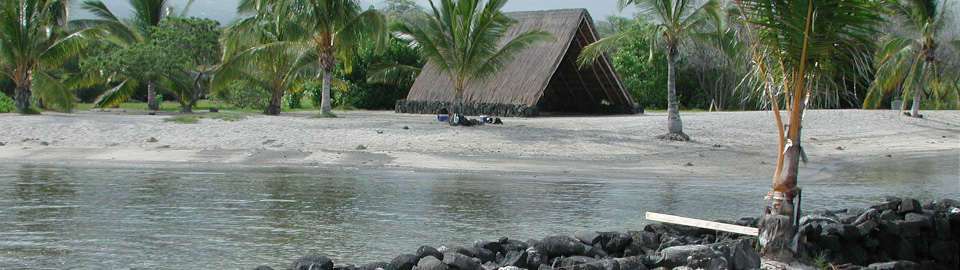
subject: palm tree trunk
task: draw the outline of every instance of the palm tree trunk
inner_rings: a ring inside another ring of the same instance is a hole
[[[158,102],[156,98],[156,90],[152,83],[153,82],[149,82],[147,88],[147,99],[148,109],[151,110],[159,110]]]
[[[271,97],[264,111],[264,115],[271,115],[276,116],[280,115],[281,108],[281,104],[283,93],[283,91],[272,90],[271,93]]]
[[[762,250],[761,255],[766,258],[770,258],[780,261],[790,261],[794,256],[797,249],[795,239],[798,230],[799,206],[795,200],[799,193],[797,186],[797,180],[799,165],[801,158],[801,149],[799,141],[800,135],[800,128],[791,128],[787,136],[791,139],[781,154],[781,162],[778,167],[773,185],[773,189],[767,196],[771,203],[765,210],[765,214],[760,223],[760,232],[759,239]],[[799,113],[793,112],[791,117],[800,117]],[[799,107],[795,111],[803,111]]]
[[[919,111],[921,104],[921,100],[923,91],[926,84],[926,77],[928,73],[928,68],[931,64],[925,60],[922,69],[921,80],[919,86],[914,90],[914,94],[911,111],[911,117],[921,117]]]
[[[667,89],[668,93],[668,134],[660,136],[660,138],[678,141],[688,141],[689,137],[682,132],[682,124],[679,112],[679,108],[676,93],[676,70],[675,72],[677,50],[676,45],[672,44],[667,47],[668,75]]]
[[[24,111],[30,108],[31,91],[29,82],[22,85],[18,85],[15,89],[14,97],[15,103],[15,107],[17,110]]]
[[[331,83],[331,70],[324,68],[323,71],[322,89],[321,112],[323,114],[332,114],[331,107],[330,91]]]

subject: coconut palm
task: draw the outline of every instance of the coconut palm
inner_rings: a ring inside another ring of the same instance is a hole
[[[755,80],[761,82],[760,88],[770,99],[778,129],[779,138],[778,159],[772,189],[767,198],[772,202],[765,210],[766,216],[761,220],[760,240],[764,256],[782,259],[791,258],[796,250],[795,238],[799,213],[794,200],[799,194],[797,183],[799,163],[803,157],[800,139],[802,115],[812,93],[825,90],[829,87],[840,87],[830,82],[836,67],[848,66],[849,62],[864,63],[850,58],[868,58],[866,54],[852,55],[848,52],[866,52],[872,49],[872,38],[876,33],[875,26],[880,20],[875,9],[867,1],[857,0],[739,0],[737,2],[747,26],[752,45]],[[786,123],[782,120],[779,107],[782,102],[789,116]]]
[[[960,97],[953,87],[949,86],[949,80],[943,80],[941,72],[937,67],[936,51],[939,46],[939,36],[946,23],[945,13],[947,9],[943,7],[948,1],[930,0],[900,0],[890,2],[888,6],[893,13],[894,19],[906,28],[908,35],[900,35],[893,32],[884,38],[881,48],[877,53],[875,61],[876,69],[876,75],[864,103],[864,108],[877,108],[884,95],[901,89],[903,100],[907,100],[912,95],[911,115],[915,117],[922,117],[919,113],[923,93],[928,90],[936,97],[934,101],[939,105],[942,95],[956,102]],[[900,110],[904,108],[906,104],[902,104]]]
[[[682,131],[682,126],[676,94],[676,60],[678,53],[678,44],[696,33],[709,21],[717,21],[719,17],[719,2],[711,0],[696,8],[693,0],[619,0],[618,4],[621,11],[630,4],[634,4],[641,14],[652,14],[657,22],[653,27],[653,32],[646,29],[637,29],[618,33],[597,41],[585,47],[578,59],[580,66],[587,66],[604,53],[617,47],[624,42],[640,37],[656,39],[661,41],[666,50],[668,73],[667,89],[668,93],[668,133],[660,136],[658,138],[681,141],[689,141],[689,136]]]
[[[159,25],[162,20],[169,12],[166,0],[128,0],[134,15],[128,19],[119,19],[101,0],[87,0],[82,3],[81,7],[94,15],[97,19],[86,19],[73,21],[76,25],[87,27],[96,32],[105,40],[114,45],[122,48],[126,48],[145,41],[150,28]],[[153,110],[160,109],[156,97],[155,83],[148,81],[142,82],[134,78],[124,77],[118,74],[90,74],[89,83],[96,81],[113,80],[120,82],[117,86],[105,92],[95,102],[96,107],[109,107],[122,103],[131,97],[141,83],[147,84],[147,97],[148,109]],[[190,1],[184,11],[188,10],[193,1]]]
[[[75,33],[64,36],[63,32],[68,13],[68,0],[5,0],[0,3],[0,74],[10,78],[15,85],[14,101],[16,110],[29,111],[32,93],[36,90],[43,100],[65,111],[70,111],[75,104],[74,95],[57,79],[47,71],[57,68],[71,55],[79,51],[83,34]]]
[[[264,111],[265,115],[279,115],[283,94],[289,91],[297,91],[311,74],[315,74],[314,64],[319,60],[312,48],[302,41],[309,37],[309,32],[300,24],[292,20],[276,19],[286,17],[289,10],[269,5],[257,5],[254,1],[241,1],[241,10],[248,4],[252,5],[256,15],[240,20],[225,30],[222,40],[225,49],[224,60],[213,76],[211,89],[214,93],[225,90],[237,81],[242,81],[249,85],[262,88],[270,94],[268,104]]]
[[[395,30],[414,39],[420,49],[420,56],[435,67],[439,73],[447,75],[453,83],[455,98],[452,113],[459,114],[465,86],[473,81],[485,79],[499,70],[518,52],[537,42],[555,40],[550,33],[539,29],[526,31],[497,47],[507,29],[517,21],[500,12],[507,0],[440,0],[439,7],[431,0],[431,13],[424,23],[415,25],[407,24],[396,24]]]
[[[304,28],[300,29],[307,32],[305,38],[302,42],[318,56],[316,78],[322,78],[322,88],[321,113],[329,115],[331,111],[330,95],[331,75],[337,61],[342,64],[346,72],[350,72],[352,68],[352,58],[360,44],[371,40],[381,48],[385,47],[389,37],[389,31],[386,19],[382,14],[372,9],[363,11],[358,0],[297,0],[291,1],[269,0],[247,0],[241,1],[239,11],[244,12],[254,11],[258,6],[262,9],[264,5],[272,6],[270,9],[290,15],[282,19],[297,22]]]

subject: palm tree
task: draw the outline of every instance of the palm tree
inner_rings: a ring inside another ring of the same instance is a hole
[[[83,36],[79,32],[63,36],[63,32],[68,13],[68,0],[5,0],[0,3],[0,73],[10,78],[15,85],[15,108],[23,112],[29,111],[32,92],[36,90],[44,102],[49,102],[65,111],[70,111],[75,104],[74,95],[57,79],[47,71],[57,68],[71,55],[79,51]]]
[[[413,38],[420,48],[420,56],[437,68],[438,72],[447,75],[453,83],[455,98],[452,113],[459,114],[465,86],[475,80],[483,80],[500,70],[518,52],[529,47],[536,42],[555,40],[550,33],[539,29],[527,31],[508,41],[498,48],[498,44],[508,28],[517,22],[500,11],[507,0],[441,0],[439,7],[431,0],[431,14],[424,23],[415,25],[403,24],[394,25],[397,31]]]
[[[699,7],[694,8],[694,0],[618,0],[620,10],[631,4],[635,4],[642,14],[652,14],[658,22],[653,27],[654,31],[650,32],[645,29],[637,29],[618,33],[597,41],[585,47],[578,60],[581,67],[589,65],[605,52],[613,49],[624,42],[639,37],[646,37],[662,41],[667,53],[668,71],[667,91],[668,105],[668,133],[657,137],[659,138],[680,141],[688,141],[690,137],[682,131],[682,126],[676,94],[676,59],[680,42],[690,37],[703,27],[708,20],[719,21],[719,2],[711,0]]]
[[[385,17],[374,9],[363,11],[358,0],[302,0],[288,1],[266,0],[249,0],[241,2],[239,11],[244,12],[254,11],[258,5],[271,5],[273,10],[281,11],[291,16],[282,19],[298,22],[308,34],[302,42],[318,56],[316,79],[322,78],[322,89],[321,114],[331,115],[330,92],[331,74],[338,60],[342,63],[346,72],[350,72],[352,68],[352,58],[359,46],[366,41],[373,41],[379,49],[385,47],[389,39],[388,25]]]
[[[298,90],[315,71],[312,67],[318,60],[317,54],[302,41],[309,37],[309,32],[300,24],[292,20],[276,19],[286,17],[289,10],[269,5],[259,5],[253,1],[241,1],[240,10],[245,10],[245,5],[251,5],[257,14],[234,23],[225,32],[222,39],[225,51],[223,62],[215,72],[211,83],[213,92],[224,91],[236,81],[243,81],[250,85],[264,89],[271,95],[264,111],[265,115],[279,115],[282,98],[285,92]]]
[[[929,0],[897,0],[889,3],[888,7],[893,12],[895,20],[905,27],[910,36],[891,33],[885,37],[875,59],[876,75],[863,105],[866,108],[876,108],[885,94],[898,90],[902,90],[902,100],[908,100],[909,94],[913,95],[911,113],[912,117],[922,117],[919,113],[923,93],[927,90],[932,91],[936,97],[935,101],[939,103],[941,96],[945,96],[956,101],[960,98],[954,87],[948,87],[949,80],[943,81],[937,66],[936,51],[938,47],[938,37],[946,22],[945,9],[940,5],[946,5],[947,1]],[[900,109],[904,108],[906,104],[903,104]]]
[[[169,11],[167,5],[167,0],[128,0],[133,10],[133,17],[123,20],[118,17],[100,0],[88,0],[83,2],[81,7],[95,15],[98,19],[86,19],[73,21],[77,25],[87,27],[96,32],[104,39],[116,46],[126,48],[145,41],[150,27],[158,26]],[[109,107],[122,103],[131,97],[141,83],[147,83],[147,97],[148,109],[153,110],[160,109],[156,97],[155,83],[149,81],[141,82],[134,78],[126,77],[118,80],[121,81],[117,86],[107,91],[96,100],[95,107]],[[100,76],[95,76],[101,74],[92,74],[97,81],[120,78],[118,74],[104,74]],[[189,8],[190,1],[184,10],[184,14]]]
[[[849,66],[850,62],[863,63],[867,55],[859,54],[852,58],[850,52],[861,52],[870,51],[873,45],[871,37],[876,33],[875,27],[880,19],[870,2],[861,0],[741,0],[737,2],[748,29],[753,56],[755,80],[760,82],[760,89],[769,97],[778,129],[779,142],[777,167],[774,176],[772,190],[766,198],[772,203],[764,209],[767,215],[761,220],[760,235],[763,256],[778,259],[791,259],[796,249],[795,236],[797,232],[799,209],[794,200],[799,194],[797,183],[799,163],[803,157],[800,139],[802,117],[812,92],[825,90],[829,87],[842,87],[831,83],[831,74],[837,72],[836,67]],[[782,101],[788,113],[788,123],[782,120],[779,108]]]

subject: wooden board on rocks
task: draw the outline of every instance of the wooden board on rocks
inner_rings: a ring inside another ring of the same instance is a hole
[[[759,234],[758,228],[749,227],[723,223],[676,216],[651,212],[646,212],[645,219],[656,221],[671,223],[690,226],[710,229],[734,233],[756,236]]]

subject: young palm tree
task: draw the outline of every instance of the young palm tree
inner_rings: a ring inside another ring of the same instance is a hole
[[[869,52],[873,44],[871,38],[876,33],[875,26],[880,20],[869,1],[857,0],[738,0],[738,6],[750,32],[756,80],[762,82],[760,87],[770,99],[779,133],[778,160],[771,191],[766,198],[772,202],[765,210],[766,215],[761,222],[760,240],[764,256],[780,259],[790,259],[796,250],[795,236],[797,232],[799,210],[794,200],[800,192],[797,187],[798,167],[803,155],[800,140],[802,117],[812,91],[823,91],[825,87],[841,87],[829,82],[836,66],[849,66],[838,62],[862,62],[851,58],[849,52]],[[782,121],[779,108],[782,101],[788,113],[787,124]],[[863,59],[869,56],[853,54]]]
[[[128,0],[133,10],[133,16],[127,20],[120,20],[101,0],[86,0],[81,7],[95,15],[98,19],[86,19],[73,21],[76,25],[88,27],[104,39],[117,46],[125,48],[145,41],[149,27],[157,26],[168,12],[167,0]],[[107,91],[96,100],[95,107],[109,107],[122,103],[131,97],[141,83],[146,83],[148,91],[147,96],[148,109],[153,110],[159,109],[154,82],[141,82],[133,78],[122,78],[117,86]],[[118,77],[114,74],[103,74],[103,76],[92,76],[100,81]],[[184,11],[190,8],[188,4]]]
[[[682,131],[682,126],[676,94],[676,59],[678,52],[677,48],[680,42],[690,37],[701,29],[708,20],[719,21],[719,2],[711,0],[699,7],[694,7],[694,0],[618,0],[620,10],[631,4],[635,4],[642,14],[652,14],[658,22],[654,27],[654,31],[648,33],[645,28],[622,32],[607,37],[585,47],[578,59],[580,65],[585,66],[590,64],[604,53],[633,38],[644,37],[661,40],[667,52],[668,72],[667,90],[668,94],[668,133],[660,136],[658,138],[680,141],[689,141],[689,136]]]
[[[542,30],[533,30],[527,31],[508,41],[501,48],[497,46],[508,28],[517,22],[500,11],[507,0],[441,0],[439,7],[431,0],[431,14],[423,24],[414,25],[400,24],[395,25],[396,30],[413,38],[420,48],[421,57],[436,67],[439,72],[448,76],[453,83],[455,96],[454,107],[451,111],[455,114],[459,114],[465,86],[475,80],[484,80],[499,70],[518,52],[537,42],[555,40],[550,33]]]
[[[264,89],[271,95],[264,111],[265,115],[279,115],[283,94],[289,91],[297,91],[309,76],[317,72],[310,67],[318,61],[317,54],[303,42],[310,32],[297,22],[276,18],[287,18],[287,9],[276,9],[276,6],[252,4],[257,15],[240,20],[226,29],[222,39],[225,48],[224,61],[215,72],[211,83],[213,92],[223,91],[236,81],[244,81],[248,84]],[[244,10],[244,5],[254,1],[242,1],[240,10]]]
[[[30,109],[30,99],[35,89],[45,102],[49,102],[65,111],[70,111],[75,103],[74,96],[58,79],[53,77],[48,71],[57,68],[69,56],[79,51],[82,35],[77,33],[64,36],[62,32],[67,18],[68,0],[2,0],[0,4],[0,73],[10,78],[15,85],[15,109],[26,112]]]
[[[960,97],[953,87],[949,86],[949,80],[943,82],[940,72],[937,67],[936,51],[938,47],[938,37],[946,22],[945,14],[947,1],[931,0],[899,0],[891,2],[888,7],[892,10],[895,19],[905,27],[910,36],[904,36],[892,33],[885,37],[875,59],[876,75],[863,105],[866,108],[876,108],[885,94],[898,90],[902,90],[902,99],[907,100],[913,94],[911,113],[912,117],[921,117],[919,110],[923,93],[928,90],[933,92],[938,104],[941,100],[940,96],[946,96],[956,102]],[[904,108],[906,104],[903,104],[900,109]]]

